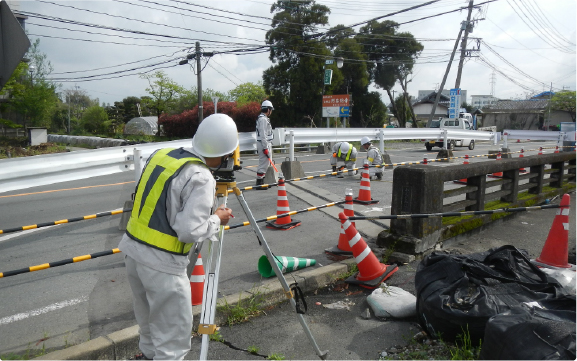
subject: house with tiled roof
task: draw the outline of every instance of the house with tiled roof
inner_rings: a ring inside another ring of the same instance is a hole
[[[483,112],[479,126],[485,127],[496,126],[498,131],[502,131],[505,129],[540,130],[557,130],[557,126],[562,122],[572,122],[571,116],[568,112],[554,110],[548,111],[549,96],[537,96],[530,99],[522,100],[500,100],[488,107],[483,108]]]

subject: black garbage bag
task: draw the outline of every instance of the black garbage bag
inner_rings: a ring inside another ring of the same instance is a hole
[[[567,296],[557,299],[540,302],[539,306],[530,303],[519,306],[490,318],[486,326],[484,339],[479,358],[487,360],[576,360],[576,327],[575,296]]]
[[[523,302],[541,301],[550,299],[562,294],[562,288],[557,281],[540,270],[529,261],[526,252],[519,250],[513,246],[507,245],[483,252],[466,255],[453,255],[442,252],[433,252],[422,260],[418,267],[415,278],[417,301],[417,313],[420,324],[432,338],[440,335],[444,341],[456,341],[457,335],[468,332],[474,345],[484,338],[486,324],[489,318],[519,305]]]

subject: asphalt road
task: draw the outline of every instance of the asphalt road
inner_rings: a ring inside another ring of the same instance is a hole
[[[130,291],[125,277],[123,257],[122,253],[96,259],[0,279],[0,355],[31,350],[57,348],[86,341],[134,325]],[[113,175],[11,192],[0,193],[0,230],[76,217],[122,208],[135,186],[133,173],[127,172]],[[118,229],[119,215],[9,234],[0,236],[0,273],[13,270],[116,248],[122,234]],[[323,251],[337,244],[340,225],[334,216],[334,210],[328,208],[321,211],[306,212],[291,218],[302,221],[302,225],[288,232],[276,231],[261,227],[270,247],[276,255],[315,258],[321,265],[330,263]],[[250,227],[242,227],[226,232],[219,286],[220,295],[228,295],[254,288],[262,281],[255,267],[262,251]],[[344,199],[345,188],[351,188],[358,194],[359,179],[346,177],[342,179],[331,177],[299,182],[287,186],[291,210],[298,210]],[[370,215],[389,214],[392,186],[392,170],[387,170],[382,181],[371,182],[372,197],[381,201],[378,205],[354,209]],[[276,188],[265,191],[245,191],[244,195],[256,219],[276,214]],[[387,149],[393,163],[421,161],[425,155],[433,159],[437,152],[427,152],[422,144],[396,143]],[[327,155],[318,155],[313,153],[296,153],[307,175],[326,173],[330,168]],[[254,185],[256,158],[243,155],[244,169],[237,173],[239,187]],[[455,156],[487,154],[493,145],[478,143],[474,151],[458,147],[454,152]],[[230,225],[247,220],[235,197],[229,197],[228,204],[236,217]],[[536,143],[510,144],[514,152],[524,146],[525,150],[554,145],[554,143]],[[387,222],[366,226],[365,236],[376,235],[376,231],[387,227]],[[283,161],[283,155],[274,154],[278,165]],[[444,166],[448,163],[433,163],[432,166]],[[474,158],[471,163],[487,159]]]

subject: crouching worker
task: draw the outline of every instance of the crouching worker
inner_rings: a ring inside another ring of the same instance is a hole
[[[215,114],[206,118],[199,126],[196,134],[192,141],[193,148],[160,149],[150,156],[137,185],[133,208],[125,233],[118,246],[125,255],[126,272],[133,295],[133,306],[140,333],[139,347],[142,354],[136,355],[135,359],[182,360],[191,348],[192,316],[191,291],[190,282],[187,276],[188,254],[194,243],[210,238],[218,232],[221,225],[226,225],[231,217],[231,210],[222,205],[212,212],[215,201],[216,183],[210,170],[225,164],[238,145],[238,135],[236,125],[228,115]]]
[[[348,175],[352,176],[358,172],[353,172],[353,168],[355,168],[355,164],[357,156],[357,149],[348,142],[339,142],[332,146],[332,156],[330,159],[330,163],[332,167],[332,171],[335,172],[337,171],[337,167],[339,162],[344,162],[344,164],[348,170]],[[338,177],[343,178],[342,173]]]
[[[379,149],[375,146],[371,144],[369,137],[365,136],[360,141],[361,145],[367,152],[367,159],[370,165],[380,165],[380,168],[376,167],[370,167],[369,170],[370,179],[374,179],[375,177],[380,180],[382,180],[384,166],[383,163],[383,158],[381,153]]]

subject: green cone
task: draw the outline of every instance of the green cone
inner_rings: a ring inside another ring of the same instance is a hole
[[[276,256],[275,259],[280,270],[284,273],[290,272],[310,266],[314,266],[316,264],[316,260],[312,259],[301,258],[281,256]],[[260,257],[258,264],[258,271],[262,276],[267,278],[275,276],[275,272],[266,255]]]

